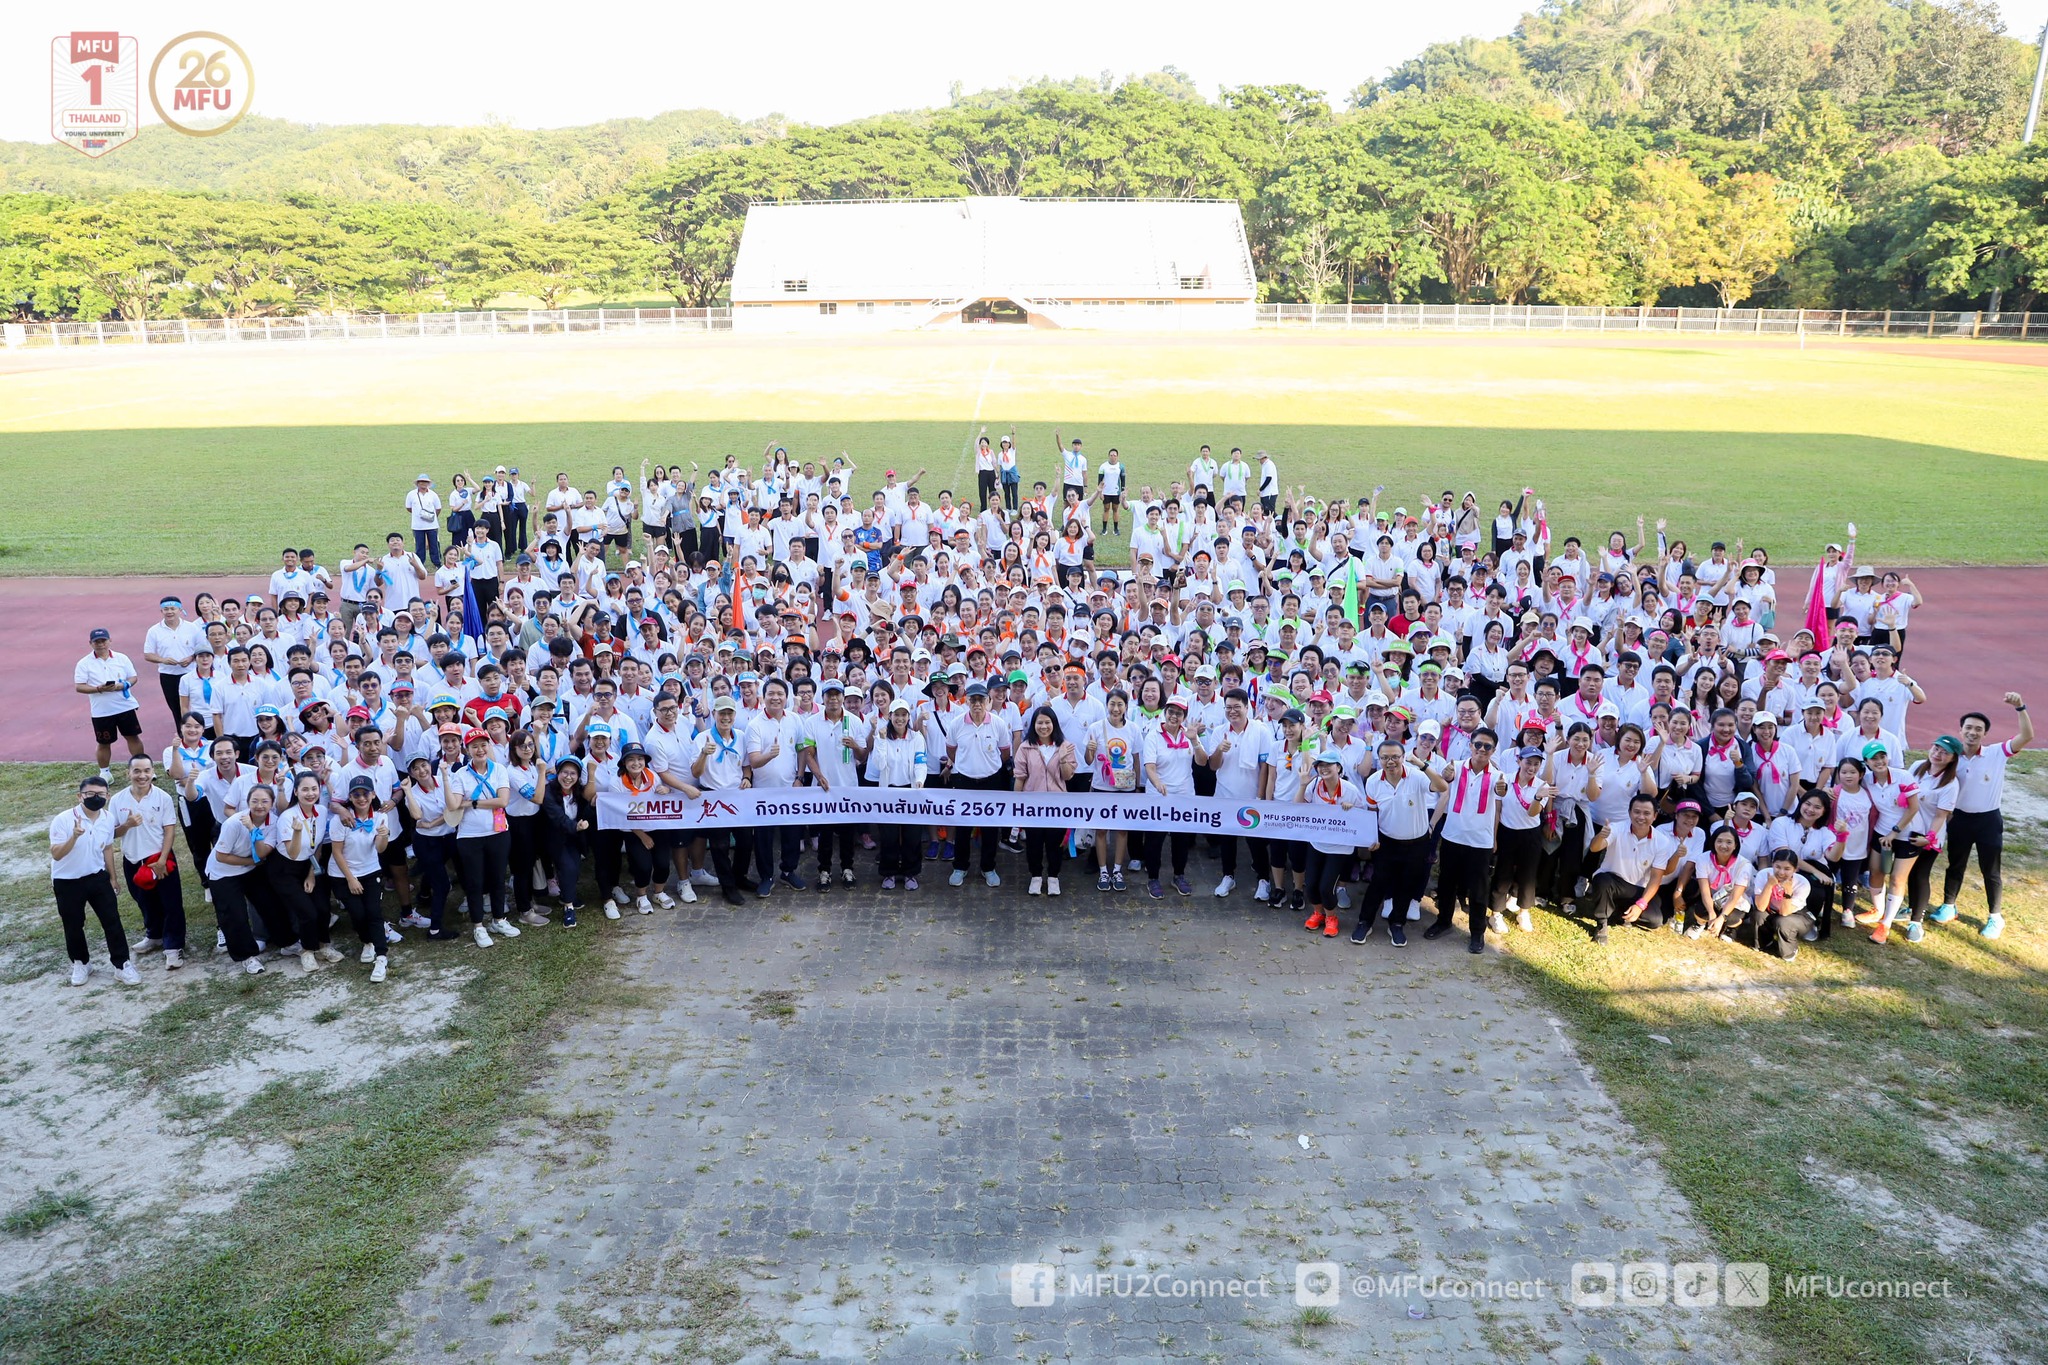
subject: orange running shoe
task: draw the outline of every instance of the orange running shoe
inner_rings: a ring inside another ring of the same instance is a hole
[[[1339,926],[1338,918],[1333,915],[1325,915],[1323,931],[1324,936],[1333,938],[1338,936]]]
[[[1888,924],[1881,922],[1875,925],[1870,936],[1872,941],[1881,944],[1888,941]]]
[[[1322,911],[1318,910],[1310,915],[1304,926],[1307,930],[1313,931],[1324,927],[1326,916]]]

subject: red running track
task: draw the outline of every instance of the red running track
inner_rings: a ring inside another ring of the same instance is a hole
[[[87,634],[94,625],[107,626],[118,649],[137,662],[145,741],[153,755],[171,742],[173,730],[150,666],[141,660],[143,634],[157,619],[156,603],[172,592],[189,601],[200,590],[246,594],[264,586],[258,578],[196,576],[157,578],[0,578],[0,615],[16,644],[0,656],[0,761],[90,761],[93,751],[86,700],[73,691],[73,668],[89,650]],[[1908,739],[1917,749],[1955,726],[1959,713],[1975,709],[1994,716],[1994,736],[2009,734],[2010,723],[1998,701],[2004,692],[2048,676],[2048,634],[2026,625],[2048,597],[2048,568],[1947,569],[1912,571],[1929,604],[1914,614],[1905,670],[1927,690],[1929,702],[1912,710]]]

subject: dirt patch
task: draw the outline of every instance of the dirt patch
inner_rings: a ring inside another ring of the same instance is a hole
[[[310,981],[280,963],[248,982],[255,1005],[237,1012],[239,1026],[207,1041],[230,1055],[166,1081],[157,1068],[123,1062],[153,1048],[193,1047],[154,1022],[160,1013],[199,1003],[195,994],[244,980],[225,956],[197,948],[179,973],[165,972],[160,955],[139,959],[144,985],[120,986],[101,955],[87,987],[70,987],[60,952],[41,935],[55,915],[44,895],[15,901],[28,907],[0,912],[0,934],[16,942],[2,967],[18,978],[0,997],[0,1190],[6,1191],[4,1213],[24,1213],[16,1234],[0,1233],[0,1293],[98,1259],[127,1260],[198,1216],[229,1211],[258,1178],[289,1160],[289,1146],[228,1132],[234,1111],[273,1080],[302,1078],[332,1089],[359,1084],[424,1051],[447,1046],[440,1036],[455,1008],[466,973],[448,969],[404,979],[405,961],[395,958],[394,980],[379,988],[344,974],[367,971],[347,962]],[[0,850],[17,886],[47,875],[46,854],[22,854],[21,829],[0,833]],[[193,906],[194,941],[211,940],[211,915]],[[62,1218],[35,1215],[60,1206],[69,1211]]]
[[[749,1019],[763,1022],[772,1021],[786,1026],[795,1020],[797,1012],[797,1001],[802,997],[798,991],[776,989],[755,991],[748,996],[745,1006]]]

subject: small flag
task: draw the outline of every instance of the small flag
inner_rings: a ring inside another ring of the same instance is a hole
[[[1829,637],[1823,588],[1826,564],[1824,556],[1813,573],[1808,590],[1804,626],[1812,634],[1816,648],[1824,647]]]
[[[733,628],[744,632],[746,626],[744,611],[744,605],[746,590],[746,581],[743,571],[735,574],[733,597]]]
[[[465,568],[463,583],[462,621],[461,626],[463,634],[479,642],[483,639],[485,630],[485,619],[475,594],[469,573]]]

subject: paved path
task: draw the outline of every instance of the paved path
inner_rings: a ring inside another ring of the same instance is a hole
[[[470,1206],[430,1248],[438,1264],[405,1309],[418,1361],[555,1359],[769,1358],[772,1343],[825,1360],[1603,1359],[1760,1359],[1735,1310],[1576,1310],[1560,1297],[1574,1261],[1674,1260],[1706,1251],[1687,1209],[1542,1011],[1509,983],[1503,958],[1467,956],[1460,935],[1399,950],[1309,937],[1294,918],[1251,903],[1080,895],[1048,903],[974,886],[955,892],[795,894],[602,926],[634,937],[629,969],[651,1003],[574,1029],[534,1104],[547,1118],[518,1122],[468,1171]],[[1297,1348],[1296,1263],[1327,1259],[1360,1274],[1542,1282],[1542,1298],[1487,1303],[1350,1293]],[[1267,1297],[1070,1298],[1067,1276],[1099,1272],[1268,1281]],[[1045,1307],[1012,1304],[1012,1264],[1050,1265],[1060,1295]]]
[[[153,754],[172,740],[168,711],[161,702],[152,667],[141,662],[143,634],[156,618],[156,603],[168,592],[190,600],[197,590],[247,592],[262,585],[255,577],[225,576],[172,578],[0,578],[0,622],[6,622],[12,644],[0,657],[0,761],[85,761],[92,753],[85,703],[71,688],[72,669],[88,649],[86,633],[96,623],[113,630],[116,648],[129,654],[142,671],[144,733]],[[1909,639],[1907,669],[1926,686],[1931,701],[1910,717],[1909,740],[1918,748],[1955,726],[1955,717],[1968,708],[1999,715],[2001,693],[2048,675],[2048,633],[2028,625],[2048,595],[2048,568],[1920,569],[1912,572],[1931,604],[1915,614]],[[1793,566],[1784,574],[1795,616],[1807,571]],[[1994,650],[1976,622],[1995,622],[2003,636]]]

